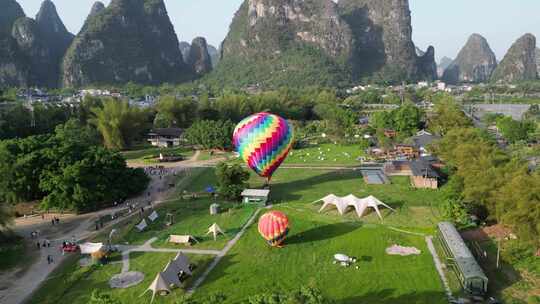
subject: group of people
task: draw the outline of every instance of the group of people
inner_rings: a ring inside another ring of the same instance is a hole
[[[36,244],[37,250],[39,250],[42,248],[50,248],[51,246],[51,242],[47,239],[46,239],[42,241],[43,242],[37,241]],[[54,259],[52,255],[48,253],[47,258],[47,264],[49,265],[53,263],[54,263]]]

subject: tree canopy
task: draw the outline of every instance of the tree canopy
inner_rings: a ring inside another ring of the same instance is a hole
[[[127,101],[121,101],[110,98],[103,100],[103,106],[91,108],[94,116],[90,121],[101,133],[104,143],[107,148],[121,150],[130,146],[135,138],[139,137],[141,132],[146,129],[147,113],[137,107],[130,106]]]
[[[218,184],[218,191],[220,195],[229,200],[236,200],[240,198],[240,194],[247,186],[247,182],[250,176],[249,172],[242,168],[239,164],[235,164],[229,165],[225,163],[220,163],[216,169],[216,173]]]
[[[235,126],[231,121],[221,121],[203,120],[195,123],[186,131],[186,138],[192,145],[200,146],[205,149],[215,149],[228,150],[232,148],[232,136]]]
[[[54,134],[0,141],[0,201],[14,203],[22,201],[42,200],[42,207],[46,209],[53,208],[74,210],[80,212],[96,210],[114,202],[138,193],[145,189],[149,179],[141,169],[131,169],[127,167],[124,159],[119,153],[108,150],[98,145],[97,135],[93,129],[87,126],[81,126],[76,120],[72,120],[63,125],[58,126]]]

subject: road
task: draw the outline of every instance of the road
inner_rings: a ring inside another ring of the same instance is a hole
[[[94,221],[101,217],[127,208],[126,204],[118,207],[106,209],[97,212],[80,215],[68,214],[48,214],[43,220],[41,216],[16,219],[13,229],[16,233],[24,237],[29,243],[31,250],[38,251],[38,256],[31,265],[8,272],[0,274],[0,304],[19,304],[24,302],[56,268],[66,258],[59,249],[63,241],[74,239],[78,241],[86,239],[96,234]],[[151,176],[151,181],[147,190],[141,196],[131,199],[128,203],[140,201],[154,201],[154,206],[165,202],[170,193],[162,189],[168,189],[167,178],[161,178],[157,176]],[[198,162],[199,151],[192,158],[186,161],[169,164],[165,167],[175,171],[195,167],[203,167],[212,165],[223,159]],[[36,244],[38,240],[42,243],[46,239],[51,241],[51,247],[38,250]],[[31,231],[39,231],[41,236],[36,240],[30,239]],[[53,226],[50,221],[54,217],[60,218],[60,224]],[[105,227],[109,227],[126,218],[124,217],[108,223]],[[49,264],[46,259],[50,255],[53,259],[53,263]],[[138,214],[134,211],[133,215]]]

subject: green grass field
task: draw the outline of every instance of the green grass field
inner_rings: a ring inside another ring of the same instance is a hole
[[[159,163],[155,158],[159,157],[159,154],[162,153],[165,155],[181,155],[185,158],[189,158],[193,156],[195,152],[190,148],[185,147],[165,148],[161,148],[149,146],[145,146],[144,148],[135,150],[125,151],[120,153],[129,161],[136,161],[148,164]]]
[[[286,165],[311,166],[356,166],[361,164],[356,158],[365,156],[365,152],[361,150],[358,145],[345,145],[321,144],[320,145],[292,150],[284,163]]]
[[[111,294],[116,298],[121,299],[122,303],[149,303],[151,298],[151,292],[141,296],[154,279],[156,274],[163,269],[168,261],[174,257],[175,253],[131,253],[130,258],[130,271],[141,271],[145,276],[144,280],[140,285],[125,289],[111,289],[108,284],[109,279],[114,275],[119,273],[121,269],[121,264],[112,264],[82,268],[78,266],[78,256],[74,255],[68,258],[61,267],[53,273],[50,277],[34,295],[29,303],[42,304],[54,304],[58,303],[83,304],[87,303],[93,291],[97,289]],[[212,256],[188,255],[190,262],[196,266],[194,273],[196,277],[202,272],[211,260]],[[167,297],[156,297],[155,304],[166,303],[173,303],[184,294],[183,289],[178,289],[173,294]],[[192,279],[188,279],[184,284],[189,285]]]
[[[394,231],[388,228],[397,228],[412,232],[433,233],[435,224],[438,220],[438,206],[443,199],[441,191],[412,189],[406,177],[392,178],[392,184],[372,186],[364,184],[359,171],[347,170],[279,169],[272,180],[270,197],[276,208],[283,211],[290,217],[291,229],[286,247],[280,250],[269,248],[258,234],[256,225],[251,226],[246,233],[214,270],[194,295],[195,300],[204,299],[213,294],[223,294],[227,297],[224,303],[237,303],[254,294],[292,290],[304,285],[315,286],[336,303],[393,303],[445,303],[443,290],[423,237]],[[226,211],[217,216],[210,216],[208,207],[214,200],[202,195],[196,200],[176,200],[158,208],[161,218],[144,233],[135,232],[132,226],[140,220],[136,218],[117,227],[120,231],[115,243],[141,244],[152,237],[158,237],[154,247],[172,247],[165,241],[169,234],[191,234],[197,237],[203,237],[211,223],[216,222],[229,234],[215,242],[208,237],[193,248],[220,249],[242,226],[256,209],[252,206],[238,206],[234,203],[220,202]],[[109,265],[89,270],[80,270],[74,262],[64,267],[33,296],[33,303],[85,303],[94,288],[100,288],[127,303],[148,303],[150,296],[138,298],[172,255],[148,253],[134,256],[133,268],[142,270],[148,276],[142,284],[122,291],[109,289],[106,284],[111,275],[119,272],[120,265]],[[384,223],[372,212],[360,220],[352,212],[341,218],[335,211],[318,214],[319,205],[312,203],[330,193],[341,195],[355,194],[361,198],[372,194],[395,208],[395,212],[383,209]],[[214,169],[196,169],[190,176],[179,183],[177,196],[184,191],[202,193],[207,186],[216,184]],[[386,255],[385,249],[394,244],[417,247],[423,253],[418,256],[401,257]],[[332,263],[332,257],[336,252],[358,257],[360,269],[340,267]],[[167,297],[158,297],[155,303],[172,303],[184,293],[180,290]],[[164,214],[168,212],[175,213],[175,225],[166,227]],[[211,260],[210,256],[192,256],[198,265],[205,265]],[[264,180],[252,174],[249,182],[252,187],[260,186]],[[56,284],[61,287],[48,294],[47,287]]]
[[[245,300],[248,296],[268,292],[278,292],[297,288],[302,285],[316,286],[323,294],[339,303],[407,304],[414,303],[446,303],[441,284],[423,238],[392,231],[380,225],[342,220],[302,210],[298,211],[292,206],[280,206],[278,209],[286,213],[291,221],[291,231],[284,249],[269,248],[258,234],[256,226],[252,226],[241,240],[211,274],[207,280],[195,294],[195,298],[204,298],[209,294],[219,292],[228,297],[224,303],[236,303]],[[421,255],[405,257],[391,256],[385,254],[385,249],[394,244],[416,247],[423,251]],[[332,263],[335,253],[342,253],[357,257],[359,269],[342,267]]]
[[[223,248],[228,240],[232,238],[248,220],[255,210],[253,206],[239,208],[238,204],[234,203],[216,201],[220,204],[222,212],[213,216],[209,214],[209,207],[214,201],[207,198],[192,200],[179,200],[165,204],[156,209],[160,217],[154,222],[147,221],[150,225],[141,233],[133,227],[142,220],[137,216],[111,228],[118,230],[118,232],[112,241],[120,244],[141,245],[153,237],[159,238],[153,245],[154,247],[177,248],[184,248],[183,246],[171,244],[167,242],[169,235],[173,234],[178,235],[191,235],[197,238],[199,242],[190,247],[198,249],[214,249],[219,250]],[[207,230],[213,223],[217,223],[223,230],[227,236],[219,236],[216,242],[210,235],[206,235]],[[105,241],[106,237],[109,234],[110,228],[97,237],[96,241]],[[174,215],[174,225],[167,226],[167,216],[168,212]]]
[[[230,152],[218,152],[210,153],[210,151],[206,150],[202,151],[200,151],[199,157],[196,159],[199,161],[205,161],[217,159],[228,159],[232,157],[234,153]]]

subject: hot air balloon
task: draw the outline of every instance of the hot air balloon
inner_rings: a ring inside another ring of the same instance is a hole
[[[234,131],[233,140],[234,145],[242,160],[261,177],[265,177],[269,182],[273,174],[285,159],[292,147],[293,137],[293,129],[286,120],[276,115],[262,112],[248,117],[241,121],[236,127]]]
[[[289,222],[287,217],[284,213],[277,211],[272,211],[267,213],[260,217],[258,225],[259,232],[264,239],[266,239],[268,244],[273,247],[280,247],[285,239],[289,231]]]

